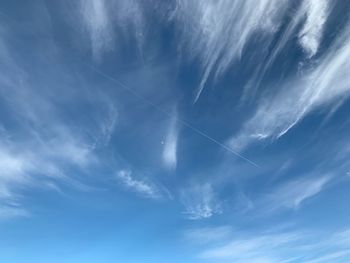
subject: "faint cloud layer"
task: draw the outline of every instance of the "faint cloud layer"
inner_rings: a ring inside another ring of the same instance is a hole
[[[301,8],[306,11],[306,20],[303,26],[298,35],[299,37],[299,42],[305,51],[309,58],[313,57],[317,52],[322,39],[323,29],[325,23],[327,19],[329,11],[329,5],[328,0],[304,0]]]
[[[101,55],[104,51],[109,50],[113,50],[114,42],[114,38],[113,25],[109,15],[110,10],[105,0],[83,0],[80,2],[81,6],[81,11],[86,28],[90,36],[91,45],[93,57],[97,60],[101,59]]]
[[[164,143],[163,156],[163,160],[165,165],[168,169],[172,170],[176,168],[177,160],[177,155],[178,135],[178,128],[177,117],[177,113],[175,110],[174,112],[171,118],[170,117],[170,122],[167,135],[166,136]]]
[[[290,208],[295,209],[299,208],[302,203],[308,199],[320,193],[331,180],[331,176],[321,176],[316,178],[304,178],[291,181],[287,182],[280,186],[269,194],[268,195],[265,201],[268,210],[273,210],[281,208]]]
[[[101,61],[104,54],[112,51],[119,52],[118,47],[122,46],[123,42],[130,33],[136,42],[138,47],[142,46],[144,37],[144,30],[145,22],[143,16],[143,11],[138,0],[123,1],[115,0],[110,1],[100,0],[80,0],[80,12],[82,19],[82,23],[88,34],[89,35],[93,58],[97,61]]]
[[[139,194],[148,198],[159,198],[160,196],[160,191],[156,188],[157,187],[149,182],[148,182],[141,180],[136,179],[132,176],[132,172],[129,170],[122,170],[118,172],[116,176],[125,187]]]
[[[213,243],[205,243],[198,242],[194,239],[188,239],[188,242],[193,242],[203,250],[198,255],[199,258],[210,260],[215,260],[215,262],[224,262],[231,261],[243,263],[259,262],[274,263],[288,262],[292,263],[303,262],[328,262],[338,260],[337,262],[344,262],[350,253],[348,239],[346,236],[348,230],[343,230],[333,233],[312,233],[301,231],[295,231],[275,228],[277,230],[270,230],[253,234],[245,234],[239,231],[228,231],[221,237],[217,235]],[[201,229],[189,230],[188,235],[193,236],[193,232],[198,239],[209,231],[205,227],[200,234]],[[212,245],[219,243],[222,245]]]
[[[212,217],[216,214],[222,213],[221,205],[216,196],[210,184],[206,184],[202,185],[197,185],[188,189],[183,191],[180,197],[185,208],[184,213],[188,219],[195,220],[203,219]]]
[[[21,65],[23,58],[15,60],[16,55],[7,42],[9,37],[4,33],[1,52],[2,62],[0,66],[1,71],[0,80],[1,107],[8,115],[2,122],[2,137],[0,141],[0,203],[1,207],[0,216],[21,215],[26,215],[25,209],[21,207],[21,199],[19,193],[26,188],[40,188],[50,185],[56,189],[59,182],[67,182],[78,187],[82,186],[79,182],[79,176],[72,175],[71,170],[78,169],[82,174],[87,173],[87,169],[100,163],[95,150],[110,140],[116,123],[116,107],[102,94],[95,93],[94,99],[96,104],[91,105],[88,93],[73,95],[74,88],[67,89],[68,84],[71,80],[71,74],[55,58],[54,54],[46,61],[40,65],[48,70],[45,73],[53,78],[52,82],[45,78],[37,78],[37,74]],[[85,122],[81,119],[75,119],[74,110],[76,106],[86,107],[97,115],[104,114],[110,117]],[[54,83],[58,74],[61,81],[59,85]],[[66,99],[65,95],[74,99],[72,103]],[[43,84],[51,88],[47,90],[41,88]],[[67,113],[71,115],[72,119],[65,119]]]
[[[285,83],[283,87],[275,94],[262,99],[255,113],[244,125],[241,131],[230,140],[229,144],[235,149],[243,150],[255,141],[264,140],[269,138],[276,139],[282,136],[302,120],[305,116],[318,109],[334,106],[348,98],[349,94],[350,75],[348,73],[350,70],[349,55],[350,57],[350,49],[349,40],[350,27],[349,24],[328,50],[326,54],[322,56],[315,67],[300,77]]]
[[[181,35],[180,44],[187,45],[186,49],[190,50],[189,54],[194,58],[199,58],[203,68],[202,78],[198,89],[195,95],[195,101],[198,99],[207,81],[211,74],[218,77],[225,73],[235,59],[240,59],[244,49],[248,42],[255,33],[263,33],[270,37],[275,33],[279,26],[288,5],[288,0],[265,0],[261,1],[247,0],[229,1],[231,0],[207,1],[187,1],[178,0],[176,10],[176,19]]]

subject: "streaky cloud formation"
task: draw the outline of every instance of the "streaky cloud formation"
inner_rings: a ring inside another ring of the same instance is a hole
[[[266,202],[267,210],[273,210],[283,208],[287,208],[298,209],[303,202],[312,197],[320,193],[326,186],[330,182],[331,178],[330,176],[320,176],[315,178],[303,178],[288,182],[278,188],[270,193],[265,201]]]
[[[171,116],[167,135],[166,136],[164,143],[163,156],[163,160],[165,165],[168,169],[172,170],[176,168],[177,160],[177,155],[178,135],[179,130],[178,125],[177,114],[176,110],[174,110],[172,116]]]
[[[252,0],[243,0],[233,1],[227,0],[211,1],[188,1],[177,0],[176,17],[185,43],[179,42],[185,45],[190,51],[190,55],[200,60],[203,68],[203,72],[200,84],[195,96],[195,101],[197,101],[205,86],[205,85],[211,74],[216,78],[225,73],[234,60],[240,59],[245,47],[255,33],[262,33],[270,37],[275,33],[288,6],[288,0],[265,0],[257,2]]]
[[[313,57],[317,53],[321,40],[322,40],[323,28],[328,16],[329,10],[329,5],[328,0],[304,0],[302,4],[302,9],[306,10],[306,20],[303,26],[298,35],[299,37],[299,42],[305,51],[309,58]]]
[[[350,255],[350,250],[343,250],[345,251],[341,251],[326,255],[321,257],[306,261],[308,263],[315,263],[330,262],[334,262],[334,260],[341,260]]]
[[[28,262],[72,263],[119,262],[186,263],[318,263],[350,263],[350,212],[348,208],[350,177],[350,118],[350,2],[342,0],[161,0],[14,1],[2,0],[0,7],[0,262],[13,263]]]
[[[207,183],[202,185],[197,185],[181,192],[181,199],[185,209],[184,213],[188,219],[195,220],[210,218],[216,214],[222,213],[221,203],[217,200],[214,192],[210,184]]]
[[[129,170],[122,170],[117,173],[116,177],[129,189],[145,197],[150,198],[159,198],[160,196],[160,192],[155,186],[150,183],[146,182],[145,181],[136,179],[132,177],[132,172]]]
[[[101,61],[103,54],[114,51],[119,52],[125,40],[125,36],[124,35],[129,33],[128,31],[133,32],[132,36],[136,41],[138,46],[141,48],[144,40],[144,28],[145,24],[143,16],[143,12],[139,0],[124,1],[114,0],[110,1],[102,0],[80,0],[80,13],[84,27],[89,35],[93,58],[97,62]]]
[[[220,260],[226,259],[233,260],[237,262],[281,262],[277,256],[271,256],[272,251],[280,249],[287,244],[295,242],[300,239],[300,235],[297,233],[290,232],[292,233],[270,234],[263,235],[256,237],[248,238],[244,238],[232,241],[222,246],[206,250],[199,255],[200,257],[204,258],[208,258]]]
[[[72,90],[67,90],[66,86],[70,79],[70,73],[59,64],[59,60],[52,53],[48,62],[52,62],[57,65],[57,70],[60,75],[60,85],[51,85],[50,91],[41,89],[42,83],[49,85],[46,79],[37,80],[35,74],[31,74],[30,70],[21,65],[21,60],[14,59],[16,55],[8,43],[11,35],[6,30],[2,42],[1,57],[3,58],[1,68],[7,70],[2,72],[0,79],[1,86],[0,90],[2,107],[4,107],[12,120],[11,126],[5,121],[7,127],[2,127],[0,143],[0,198],[2,205],[0,216],[8,217],[11,215],[18,216],[31,214],[21,205],[23,198],[20,193],[25,190],[33,188],[50,188],[59,189],[58,184],[65,183],[80,189],[89,189],[84,184],[79,182],[79,176],[71,176],[70,169],[78,169],[83,173],[87,173],[87,169],[97,165],[100,161],[95,153],[96,149],[100,148],[110,140],[116,124],[117,112],[115,105],[103,94],[94,94],[94,105],[90,105],[96,116],[103,115],[108,117],[95,120],[92,113],[89,123],[82,121],[68,122],[63,119],[69,111],[74,116],[72,107],[88,105],[90,99],[88,94],[73,96]],[[74,104],[67,103],[63,97],[54,95],[59,90],[59,94],[75,97]],[[48,66],[48,74],[55,77]],[[59,107],[62,102],[66,107]]]
[[[317,53],[323,37],[324,28],[330,11],[330,6],[327,0],[316,1],[310,0],[302,0],[295,9],[289,10],[291,12],[289,20],[285,29],[281,31],[281,35],[277,38],[276,42],[272,46],[273,40],[265,44],[274,48],[269,52],[263,52],[264,58],[265,58],[256,68],[254,73],[245,86],[242,98],[241,97],[242,102],[250,101],[255,97],[256,93],[268,71],[275,65],[276,61],[286,48],[293,43],[295,38],[298,38],[298,42],[309,60]]]
[[[348,243],[344,245],[344,238],[339,238],[339,236],[344,236],[347,230],[320,235],[319,233],[311,233],[307,231],[297,231],[276,227],[278,228],[266,230],[258,235],[245,235],[239,231],[232,232],[230,238],[224,237],[219,241],[222,245],[216,247],[209,244],[203,244],[199,243],[202,247],[202,252],[199,253],[198,257],[208,260],[215,260],[215,262],[224,262],[231,261],[243,263],[254,262],[266,262],[270,263],[291,262],[335,262],[345,262],[349,255]],[[306,250],[308,255],[304,256]],[[328,246],[328,250],[324,249]]]
[[[109,12],[110,10],[105,0],[96,0],[98,1],[90,0],[85,1],[80,1],[81,6],[81,10],[82,16],[90,37],[92,51],[93,57],[97,60],[101,59],[101,55],[106,51],[113,49],[114,43],[114,35],[112,23]]]
[[[30,216],[29,212],[23,208],[19,206],[14,205],[8,206],[10,205],[7,205],[3,207],[0,207],[0,221],[1,223],[1,219],[11,219],[17,217],[26,217]]]
[[[350,55],[349,37],[350,27],[348,24],[340,36],[334,42],[329,48],[326,54],[320,60],[316,66],[308,72],[297,79],[286,82],[277,94],[261,100],[255,114],[246,122],[242,131],[231,139],[230,144],[234,149],[244,149],[252,142],[258,140],[263,140],[269,138],[276,139],[282,136],[303,119],[304,117],[317,109],[334,106],[335,102],[343,101],[348,97],[350,78],[349,72],[350,68],[350,64],[348,58]]]

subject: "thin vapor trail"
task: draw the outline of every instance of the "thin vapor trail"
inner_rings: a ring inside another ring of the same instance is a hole
[[[175,120],[183,125],[187,127],[199,135],[207,139],[213,143],[224,149],[230,153],[254,166],[258,168],[261,168],[258,164],[251,160],[245,157],[241,154],[240,153],[235,151],[209,135],[195,127],[188,122],[176,116]],[[151,101],[138,93],[119,80],[99,70],[90,64],[88,64],[88,68],[89,67],[96,73],[112,82],[117,84],[122,88],[134,96],[148,104],[157,110],[170,117],[171,117],[171,114],[155,104]]]

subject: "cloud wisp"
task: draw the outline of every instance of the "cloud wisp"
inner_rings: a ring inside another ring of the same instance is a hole
[[[193,220],[197,220],[210,218],[216,214],[222,213],[222,209],[221,204],[217,199],[211,185],[207,183],[203,185],[197,185],[186,190],[182,191],[180,198],[185,208],[184,213],[188,219]]]
[[[190,55],[200,60],[203,68],[203,75],[198,89],[195,95],[195,101],[197,101],[203,90],[207,81],[211,75],[217,77],[223,74],[235,60],[241,58],[244,48],[255,32],[265,34],[268,38],[272,37],[278,28],[288,5],[288,0],[265,0],[257,2],[253,0],[243,0],[233,1],[227,0],[211,1],[194,1],[178,0],[175,14],[175,18],[180,30],[182,39],[180,43],[186,46],[191,51]]]
[[[280,91],[275,95],[269,96],[261,100],[255,113],[244,125],[241,132],[232,138],[229,143],[233,148],[242,150],[249,146],[252,142],[267,139],[276,139],[282,136],[302,120],[305,116],[318,109],[331,107],[345,101],[348,98],[350,89],[350,76],[348,73],[350,69],[350,64],[348,59],[350,55],[349,35],[350,29],[350,25],[347,25],[340,36],[334,42],[325,55],[321,58],[316,67],[300,77],[298,77],[285,83]]]
[[[97,60],[100,60],[103,52],[113,49],[114,43],[114,36],[113,27],[109,12],[109,8],[105,0],[82,0],[80,2],[83,21],[90,36],[90,39],[93,57]]]
[[[328,16],[329,10],[329,5],[328,0],[304,0],[302,4],[302,10],[305,10],[306,14],[306,20],[303,26],[298,35],[300,44],[309,58],[313,57],[317,52],[320,45],[321,39],[322,41],[323,28]]]
[[[111,0],[113,1],[99,0],[80,0],[80,15],[82,24],[89,37],[93,59],[98,62],[102,61],[102,56],[106,53],[113,51],[119,52],[120,50],[118,50],[127,39],[126,34],[129,34],[135,41],[140,51],[144,40],[144,29],[145,23],[143,13],[140,2],[137,0],[126,1]]]
[[[57,59],[54,54],[50,54],[49,59],[39,63],[40,67],[47,70],[44,77],[37,73],[35,69],[26,67],[25,56],[15,58],[16,56],[9,42],[8,31],[3,38],[0,55],[2,59],[0,65],[1,72],[0,77],[0,97],[2,110],[8,113],[6,117],[1,119],[0,158],[0,203],[1,207],[0,216],[21,215],[27,214],[21,205],[22,197],[20,193],[26,189],[50,187],[58,189],[58,184],[65,183],[75,187],[87,189],[80,181],[82,175],[88,173],[88,168],[98,166],[100,162],[95,150],[107,145],[116,126],[117,111],[115,105],[102,93],[95,93],[93,104],[90,97],[89,93],[73,93],[80,89],[68,85],[76,80]],[[74,109],[79,106],[91,113],[88,123],[78,117]],[[59,74],[60,81],[58,85],[54,82]],[[109,116],[106,118],[93,118],[101,115]],[[41,89],[42,85],[51,89]],[[66,95],[74,101],[66,100]],[[71,173],[72,169],[80,173]],[[56,67],[51,67],[51,63]]]
[[[322,176],[315,178],[304,178],[291,181],[283,184],[269,194],[267,196],[263,202],[265,203],[266,207],[265,209],[269,211],[273,211],[277,209],[298,209],[302,204],[304,202],[320,193],[327,185],[331,180],[331,176]]]
[[[218,247],[210,248],[202,252],[199,257],[203,258],[221,260],[232,260],[236,262],[269,262],[271,263],[276,262],[281,262],[281,256],[274,255],[273,251],[278,250],[282,248],[287,245],[295,243],[300,237],[297,233],[284,233],[282,234],[275,234],[263,235],[256,237],[245,238],[234,240],[222,246]]]
[[[143,180],[136,179],[132,176],[132,172],[129,170],[122,170],[118,172],[116,176],[119,181],[127,188],[145,197],[149,198],[156,199],[160,197],[160,192],[156,187],[156,186],[150,183]]]
[[[339,230],[334,233],[312,233],[301,230],[292,230],[281,228],[277,228],[266,231],[248,234],[238,231],[225,230],[222,236],[219,235],[215,236],[214,242],[199,242],[195,239],[187,239],[187,241],[200,247],[201,251],[197,256],[202,259],[211,260],[218,262],[223,262],[232,261],[242,263],[261,262],[272,263],[291,262],[289,263],[304,262],[329,262],[332,260],[341,260],[338,262],[344,262],[349,255],[349,242],[348,238],[344,238],[349,230]],[[196,229],[188,231],[188,235],[200,238],[208,232],[207,228],[203,228],[203,233],[200,229]],[[212,227],[212,229],[221,229],[221,227]],[[219,243],[221,245],[214,245]]]
[[[178,129],[177,113],[178,112],[174,111],[170,119],[170,122],[167,135],[164,142],[163,155],[162,154],[164,164],[168,169],[173,170],[176,168],[177,162],[177,155],[178,139],[179,127]]]

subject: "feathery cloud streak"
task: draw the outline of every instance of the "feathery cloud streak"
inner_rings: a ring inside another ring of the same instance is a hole
[[[127,188],[140,194],[143,196],[150,198],[158,198],[160,197],[160,193],[158,189],[152,184],[151,183],[136,179],[132,177],[132,172],[129,170],[122,170],[117,173],[117,179],[119,179]]]
[[[164,143],[163,155],[163,159],[164,163],[167,168],[172,170],[176,168],[177,160],[177,148],[178,134],[177,113],[175,110],[171,117],[167,135],[166,136]]]
[[[343,101],[348,98],[350,89],[350,76],[348,73],[350,70],[350,64],[349,60],[350,52],[350,33],[350,25],[348,25],[334,42],[327,52],[320,60],[317,66],[309,72],[300,77],[290,81],[284,85],[277,95],[268,97],[261,101],[256,112],[245,124],[241,132],[230,140],[230,144],[233,148],[242,150],[255,140],[261,140],[269,138],[275,139],[282,136],[314,110],[324,107],[329,107]]]
[[[70,87],[71,76],[52,54],[49,60],[39,65],[47,70],[45,74],[53,78],[40,78],[24,65],[25,58],[21,57],[14,59],[14,54],[6,34],[2,40],[0,72],[0,92],[1,108],[8,115],[1,120],[0,157],[0,204],[1,208],[0,216],[19,215],[25,215],[25,209],[21,207],[20,191],[29,188],[40,188],[46,185],[54,186],[59,183],[65,182],[81,188],[82,184],[77,182],[79,177],[67,172],[76,169],[83,174],[87,172],[87,168],[99,164],[99,159],[95,152],[96,148],[102,147],[110,140],[116,123],[117,111],[114,104],[102,93],[94,94],[94,103],[91,105],[88,93],[80,94],[76,96],[71,93],[75,88]],[[67,120],[65,117],[68,111],[70,115],[74,115],[74,109],[77,106],[87,107],[91,112],[90,122],[85,122],[81,119],[77,120],[77,115]],[[59,75],[60,85],[50,82]],[[74,99],[74,104],[64,98],[67,94]],[[51,73],[53,69],[45,63],[51,63],[55,65],[55,74]],[[48,90],[42,89],[42,85],[50,87]],[[100,118],[93,117],[104,115]]]
[[[247,0],[229,1],[231,0],[207,1],[195,1],[177,0],[176,18],[184,40],[182,44],[188,45],[192,56],[200,59],[203,67],[203,74],[201,82],[195,96],[195,101],[198,99],[210,75],[213,74],[217,77],[224,73],[235,59],[240,58],[247,43],[255,32],[263,33],[270,37],[275,33],[288,6],[288,0],[265,0],[261,1]]]
[[[211,185],[207,183],[203,185],[197,185],[182,192],[180,197],[185,208],[184,213],[188,219],[195,220],[204,219],[212,217],[213,215],[222,213],[222,210],[220,202],[217,199]]]
[[[268,210],[273,210],[281,208],[290,208],[295,209],[299,208],[302,203],[306,200],[320,193],[331,179],[331,176],[322,176],[324,177],[312,178],[304,178],[291,181],[286,183],[278,188],[270,194],[267,197],[265,201]]]
[[[113,49],[114,41],[114,36],[112,22],[109,16],[109,9],[105,0],[81,0],[80,2],[83,19],[89,34],[90,38],[93,56],[96,60],[100,59],[103,52],[107,50]]]
[[[328,0],[304,0],[301,8],[306,11],[306,20],[303,26],[298,35],[299,37],[299,42],[305,51],[309,58],[313,57],[317,53],[321,40],[322,40],[323,28],[328,16],[329,9],[329,5]]]
[[[303,231],[277,229],[271,231],[248,235],[238,232],[233,232],[229,234],[232,237],[223,236],[221,240],[215,240],[222,245],[214,246],[209,243],[196,243],[202,246],[202,250],[197,257],[212,260],[216,262],[223,262],[232,261],[241,263],[260,262],[272,263],[289,262],[293,263],[302,262],[329,262],[336,259],[341,260],[338,262],[345,262],[349,255],[348,242],[344,237],[348,232],[348,230],[341,230],[337,232],[321,234],[317,233],[311,233]],[[203,235],[206,231],[204,228]]]
[[[138,0],[123,1],[115,0],[110,1],[102,0],[80,0],[80,11],[82,19],[82,23],[89,35],[93,58],[98,62],[102,59],[103,54],[112,51],[119,51],[117,47],[126,39],[125,34],[130,34],[134,39],[139,47],[142,46],[144,37],[144,26],[145,22],[143,16],[143,11]],[[110,13],[112,9],[114,13]]]

